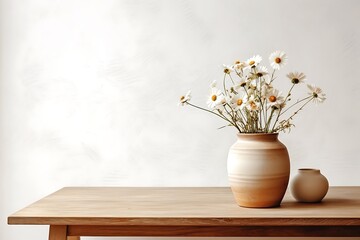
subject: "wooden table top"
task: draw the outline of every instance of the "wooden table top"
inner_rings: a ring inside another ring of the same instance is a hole
[[[8,224],[78,225],[93,225],[152,226],[258,226],[307,226],[311,225],[318,226],[360,226],[360,187],[331,187],[323,202],[314,204],[304,203],[298,203],[287,193],[280,207],[256,209],[252,208],[244,208],[237,206],[230,189],[226,187],[159,188],[119,187],[66,187],[38,201],[8,217]]]

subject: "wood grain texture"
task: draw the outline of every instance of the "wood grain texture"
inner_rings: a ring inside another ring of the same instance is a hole
[[[58,225],[69,225],[70,230],[72,225],[117,226],[175,226],[179,227],[183,226],[204,227],[214,226],[218,227],[225,226],[246,226],[250,227],[263,226],[297,226],[301,227],[320,226],[355,226],[360,228],[360,187],[331,187],[328,194],[322,203],[312,204],[298,203],[287,193],[280,208],[258,209],[241,208],[237,206],[229,188],[220,187],[214,188],[146,188],[73,187],[62,189],[15,213],[8,218],[8,224],[35,224]]]
[[[283,226],[202,226],[88,226],[76,226],[70,225],[68,231],[68,235],[95,236],[111,236],[138,237],[142,236],[163,237],[249,237],[253,236],[260,237],[337,237],[353,237],[360,236],[360,228],[356,226],[349,226],[345,227],[339,226],[288,226],[284,228]]]
[[[52,225],[54,226],[50,226],[49,233],[49,240],[67,240],[67,226],[59,225]]]
[[[68,235],[67,240],[80,240],[80,237],[78,236],[69,236]]]
[[[49,240],[79,240],[79,236],[213,236],[224,237],[247,236],[262,236],[293,237],[300,236],[323,237],[338,236],[347,237],[360,236],[360,187],[331,187],[328,195],[322,203],[316,204],[297,203],[287,194],[280,208],[257,209],[238,207],[229,188],[99,188],[64,188],[15,213],[8,218],[9,224],[45,224],[50,225]]]
[[[64,188],[19,211],[8,218],[9,224],[45,224],[50,225],[50,240],[66,240],[79,240],[79,236],[170,236],[217,237],[254,236],[293,237],[305,236],[310,237],[349,237],[360,236],[360,187],[332,187],[324,201],[316,204],[299,203],[287,194],[280,208],[244,208],[237,206],[229,188],[111,188],[100,187],[96,188]]]

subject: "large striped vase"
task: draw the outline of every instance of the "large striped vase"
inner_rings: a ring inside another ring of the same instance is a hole
[[[238,205],[244,207],[256,208],[275,207],[279,206],[282,200],[288,185],[290,170],[290,164],[288,152],[286,146],[278,140],[278,133],[268,134],[244,134],[237,134],[237,141],[231,147],[229,151],[227,165],[228,175],[231,188]]]

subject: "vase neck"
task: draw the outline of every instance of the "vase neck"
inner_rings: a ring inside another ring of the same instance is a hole
[[[238,133],[237,135],[237,139],[243,141],[269,141],[269,142],[273,141],[277,141],[278,139],[278,133]]]

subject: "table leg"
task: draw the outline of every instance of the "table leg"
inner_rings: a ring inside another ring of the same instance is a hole
[[[49,240],[67,240],[67,226],[65,225],[50,225],[49,234]]]

